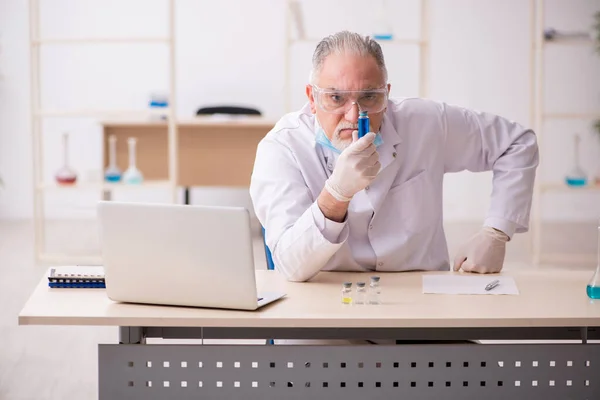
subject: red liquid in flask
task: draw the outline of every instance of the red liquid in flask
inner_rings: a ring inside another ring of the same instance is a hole
[[[57,176],[56,179],[56,180],[59,185],[72,185],[76,183],[76,178],[75,176],[71,177],[61,177]]]
[[[61,185],[66,186],[75,184],[77,177],[76,173],[69,167],[68,156],[68,133],[63,133],[63,150],[64,164],[55,175],[55,178],[58,184]]]

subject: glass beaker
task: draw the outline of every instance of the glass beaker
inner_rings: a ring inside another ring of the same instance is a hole
[[[73,169],[69,165],[68,152],[68,148],[69,134],[65,132],[62,137],[63,151],[63,165],[57,172],[55,176],[56,181],[60,185],[71,185],[75,184],[77,179],[77,175]]]
[[[574,139],[574,163],[573,167],[569,172],[565,178],[565,181],[568,186],[577,187],[585,186],[587,183],[587,175],[583,170],[580,165],[579,158],[579,146],[581,139],[579,134],[575,134]]]
[[[120,169],[118,168],[116,160],[116,144],[117,138],[113,135],[109,135],[109,164],[105,171],[105,180],[108,182],[119,182],[121,179],[122,173]]]
[[[592,299],[600,299],[600,224],[599,222],[598,231],[598,247],[597,251],[598,253],[598,257],[596,269],[594,274],[588,284],[586,290],[588,297]]]
[[[129,155],[129,167],[125,172],[123,176],[124,183],[131,184],[141,184],[143,181],[143,176],[141,172],[137,169],[136,164],[136,147],[137,139],[132,137],[128,139]]]

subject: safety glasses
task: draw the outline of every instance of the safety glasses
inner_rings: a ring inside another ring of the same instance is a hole
[[[370,113],[378,113],[382,111],[386,108],[388,99],[388,91],[386,87],[381,88],[356,91],[339,90],[318,88],[318,86],[312,84],[315,101],[320,108],[327,113],[340,114],[345,114],[352,107],[354,103],[358,104],[360,110]]]

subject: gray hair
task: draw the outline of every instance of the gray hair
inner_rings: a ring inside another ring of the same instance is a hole
[[[380,44],[370,37],[347,31],[342,31],[326,37],[319,42],[313,54],[312,63],[312,68],[309,79],[310,84],[315,84],[318,76],[323,66],[325,60],[331,53],[348,53],[363,56],[373,56],[383,75],[385,83],[387,83],[388,76],[383,53]]]

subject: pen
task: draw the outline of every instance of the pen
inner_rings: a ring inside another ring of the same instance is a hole
[[[499,285],[499,280],[495,280],[486,285],[485,290],[488,291],[492,290],[494,288]]]

